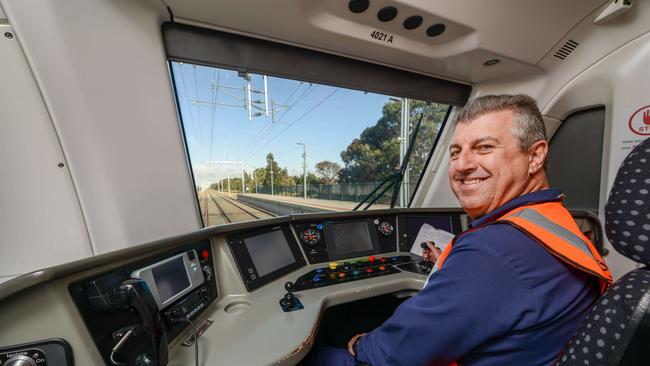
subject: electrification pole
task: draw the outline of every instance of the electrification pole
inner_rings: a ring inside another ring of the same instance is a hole
[[[274,195],[274,173],[273,164],[273,160],[271,159],[270,169],[271,169],[270,173],[271,179],[271,195]]]
[[[303,147],[303,155],[302,153],[303,161],[303,198],[306,199],[307,197],[307,171],[306,173],[307,166],[306,157],[307,159],[306,149],[306,145],[303,143],[297,143],[298,145],[302,145]]]

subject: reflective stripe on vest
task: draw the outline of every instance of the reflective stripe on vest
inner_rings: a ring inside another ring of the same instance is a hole
[[[582,234],[570,213],[562,206],[561,202],[546,202],[538,204],[519,207],[507,213],[495,221],[486,224],[481,227],[493,224],[506,223],[516,227],[536,241],[550,253],[573,267],[593,275],[600,279],[601,295],[614,282],[607,266],[591,242]],[[438,268],[442,268],[444,262],[451,251],[453,243],[460,235],[459,235],[447,245],[438,260]],[[478,229],[478,228],[464,232],[466,233]]]

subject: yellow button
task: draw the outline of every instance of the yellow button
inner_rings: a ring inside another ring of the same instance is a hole
[[[334,270],[336,270],[338,266],[338,263],[336,262],[330,262],[329,265],[329,269]]]

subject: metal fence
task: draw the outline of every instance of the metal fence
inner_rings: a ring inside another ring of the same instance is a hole
[[[353,183],[329,184],[307,185],[307,198],[344,201],[359,202],[374,190],[381,182],[357,182]],[[304,185],[292,185],[290,186],[274,186],[273,191],[274,195],[297,197],[303,197]],[[390,189],[378,199],[376,203],[385,204],[390,204],[393,189]],[[267,186],[259,186],[256,193],[271,194],[271,187]],[[402,185],[406,190],[409,198],[416,186],[415,182],[407,185]],[[371,201],[373,197],[365,202]]]

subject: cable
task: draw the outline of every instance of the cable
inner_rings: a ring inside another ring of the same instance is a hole
[[[198,342],[196,329],[194,324],[190,319],[183,317],[184,321],[188,322],[191,326],[192,327],[194,343],[195,355],[195,366],[199,366],[198,355],[199,354],[198,347]]]
[[[292,127],[310,113],[326,101],[340,89],[338,88],[331,93],[311,108],[304,113],[299,117],[291,123],[284,129],[274,136],[264,144],[252,151],[247,157],[252,157],[261,150],[287,130]]]

